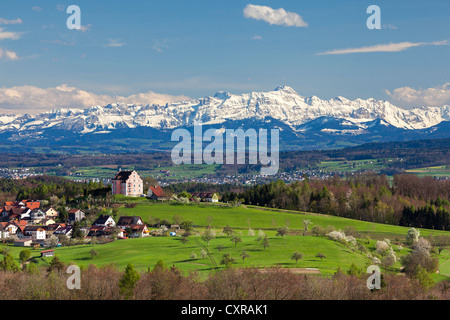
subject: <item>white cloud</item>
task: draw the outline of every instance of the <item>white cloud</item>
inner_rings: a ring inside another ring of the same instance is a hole
[[[382,29],[390,29],[397,30],[398,28],[397,26],[390,24],[385,24],[387,25],[382,25]]]
[[[285,26],[292,27],[307,27],[308,23],[304,21],[302,17],[296,13],[292,12],[288,12],[282,8],[276,9],[266,6],[262,6],[258,5],[248,4],[245,8],[243,12],[245,17],[258,20],[262,20],[270,24],[275,25]]]
[[[0,40],[10,39],[11,40],[15,40],[19,39],[22,33],[20,32],[14,32],[6,31],[5,32],[3,28],[0,28]],[[11,60],[11,61],[18,60],[19,60],[19,57],[16,52],[0,48],[0,59]],[[23,22],[19,18],[14,21],[16,22],[10,22],[13,20],[7,20],[0,18],[0,24],[10,24],[21,23]]]
[[[441,106],[446,104],[450,105],[450,82],[443,84],[443,85],[431,88],[417,90],[410,87],[405,87],[397,88],[391,91],[386,90],[386,94],[391,97],[394,103],[398,104],[400,106],[410,107],[419,106]]]
[[[262,37],[258,35],[254,35],[251,39],[254,40],[262,40],[263,38]]]
[[[66,6],[62,4],[57,4],[56,8],[58,11],[65,12],[66,10]]]
[[[75,42],[69,42],[63,41],[59,39],[55,40],[41,40],[41,43],[45,43],[56,44],[64,46],[71,46],[75,45]]]
[[[41,7],[37,6],[33,6],[32,9],[33,11],[40,12],[43,10]]]
[[[15,40],[19,39],[21,34],[22,33],[16,32],[4,31],[4,29],[2,28],[0,28],[0,40],[10,39]]]
[[[152,49],[160,53],[162,53],[164,50],[169,49],[169,45],[180,40],[178,39],[172,39],[167,38],[163,39],[157,39],[152,47]]]
[[[320,53],[317,53],[317,55],[334,55],[345,54],[358,53],[381,52],[397,52],[406,50],[413,47],[432,45],[437,46],[445,45],[449,45],[449,40],[444,40],[442,41],[437,41],[428,43],[424,42],[419,42],[415,43],[411,42],[405,42],[385,44],[381,44],[372,46],[368,46],[356,48],[338,49]]]
[[[103,46],[108,47],[120,47],[124,46],[124,43],[120,41],[122,40],[120,39],[108,39],[109,42],[105,45]]]
[[[0,25],[18,24],[22,24],[23,23],[22,19],[18,18],[13,20],[8,20],[0,17]]]
[[[115,96],[104,94],[98,94],[73,87],[64,84],[53,88],[41,88],[34,86],[20,86],[8,88],[0,88],[0,112],[5,113],[35,113],[47,111],[55,108],[64,107],[84,108],[96,105],[104,105],[115,102],[147,105],[148,104],[161,104],[188,99],[186,96],[176,96],[156,93],[151,91],[127,96]]]
[[[81,25],[80,28],[81,29],[74,29],[82,32],[86,32],[90,30],[91,30],[92,24],[89,24],[86,26]]]
[[[16,52],[2,49],[1,47],[0,49],[0,59],[13,60],[18,60],[19,58]]]

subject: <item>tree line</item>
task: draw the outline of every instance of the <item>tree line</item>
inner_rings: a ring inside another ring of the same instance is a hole
[[[346,179],[337,176],[324,180],[305,180],[287,184],[280,180],[261,185],[256,185],[238,192],[227,192],[223,194],[222,201],[226,202],[241,201],[245,204],[264,206],[275,208],[327,214],[372,222],[446,230],[450,230],[450,180],[437,180],[430,177],[419,177],[412,175],[395,175],[391,186],[385,175],[367,174],[360,174]]]
[[[48,200],[53,203],[55,199],[67,199],[67,200],[79,197],[91,197],[98,198],[105,197],[111,190],[110,186],[106,186],[101,182],[88,182],[84,183],[76,182],[71,180],[53,176],[39,176],[22,180],[4,179],[0,179],[0,199],[2,202],[7,201],[28,199],[39,200]]]

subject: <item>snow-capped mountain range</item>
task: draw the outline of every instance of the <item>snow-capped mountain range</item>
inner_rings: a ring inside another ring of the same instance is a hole
[[[227,92],[218,92],[213,96],[177,102],[164,105],[150,105],[112,104],[104,106],[95,106],[85,109],[56,109],[33,116],[27,115],[0,115],[0,132],[9,131],[17,131],[40,130],[51,128],[68,130],[80,133],[101,132],[109,131],[120,128],[134,128],[144,126],[159,129],[171,129],[190,126],[199,121],[205,125],[220,124],[226,121],[236,121],[250,119],[259,119],[272,118],[278,120],[292,128],[296,128],[320,117],[335,118],[347,120],[350,127],[356,125],[363,129],[368,127],[364,124],[379,119],[386,124],[399,128],[411,130],[428,128],[436,125],[444,121],[450,121],[450,106],[434,107],[424,107],[407,110],[399,108],[386,101],[371,99],[364,100],[360,99],[350,100],[343,97],[338,97],[328,100],[323,100],[315,96],[309,97],[302,97],[289,86],[281,86],[270,92],[255,92],[239,95],[234,95]],[[307,125],[302,129],[307,131]]]
[[[284,132],[289,131],[289,137],[318,139],[324,135],[328,137],[334,136],[359,137],[353,144],[374,141],[387,141],[425,138],[437,131],[440,138],[450,136],[448,126],[450,119],[450,106],[413,108],[408,110],[399,108],[388,102],[374,99],[362,99],[350,100],[340,96],[329,100],[323,100],[315,96],[303,97],[289,86],[280,86],[270,92],[254,92],[238,95],[221,91],[212,96],[159,105],[110,104],[105,106],[95,106],[85,109],[66,108],[56,109],[36,115],[0,115],[0,135],[3,140],[17,141],[27,139],[36,141],[44,138],[48,141],[64,132],[80,137],[95,134],[97,138],[125,130],[129,134],[133,129],[142,130],[152,130],[152,132],[166,132],[179,127],[190,127],[197,123],[216,128],[227,128],[230,124],[240,126],[244,123],[250,124],[257,130],[258,123],[270,127],[277,127]],[[417,137],[410,136],[414,133]]]

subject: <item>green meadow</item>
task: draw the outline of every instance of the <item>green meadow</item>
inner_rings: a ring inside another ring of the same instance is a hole
[[[352,172],[364,170],[368,170],[379,171],[385,167],[382,161],[378,161],[378,159],[367,159],[363,160],[357,160],[335,161],[324,161],[318,164],[318,168],[330,171],[339,172]]]
[[[423,176],[444,177],[450,177],[450,166],[443,165],[445,166],[437,166],[431,167],[421,168],[406,170],[406,172],[414,174],[418,176]]]
[[[352,226],[357,232],[371,234],[375,237],[382,237],[394,240],[398,238],[403,241],[409,228],[384,224],[374,223],[327,215],[285,210],[280,210],[254,206],[249,206],[231,207],[221,204],[204,204],[174,205],[166,203],[150,203],[148,204],[141,204],[133,208],[120,207],[120,215],[139,216],[145,221],[149,222],[154,218],[164,219],[172,222],[175,215],[181,216],[182,220],[192,220],[196,226],[205,227],[210,225],[214,228],[222,228],[226,226],[230,226],[234,229],[245,230],[251,228],[256,230],[261,229],[274,233],[278,227],[287,226],[291,229],[296,230],[303,229],[303,220],[309,219],[312,223],[311,228],[317,225],[325,228],[329,226],[334,226],[337,230]],[[450,234],[449,232],[423,229],[420,233],[424,236],[432,234]]]
[[[220,169],[221,165],[209,165],[181,164],[181,165],[162,167],[156,167],[152,169],[138,169],[140,175],[144,177],[150,176],[155,178],[162,176],[169,180],[174,179],[192,179],[206,176],[207,175],[213,174]],[[72,175],[64,176],[65,178],[72,179],[92,179],[96,178],[100,179],[105,178],[113,178],[117,172],[117,168],[120,166],[114,165],[108,166],[99,166],[81,167],[72,171]],[[134,170],[137,168],[132,165],[121,166],[122,171],[123,170]]]
[[[194,235],[187,244],[183,244],[178,237],[153,237],[123,240],[100,245],[86,245],[54,248],[56,255],[63,261],[67,263],[74,263],[80,266],[90,264],[103,265],[114,264],[121,269],[125,268],[127,264],[132,263],[139,271],[146,271],[148,267],[153,267],[161,258],[167,266],[175,265],[184,272],[195,271],[206,273],[212,271],[216,265],[220,269],[224,267],[220,263],[223,253],[229,253],[236,261],[235,267],[272,267],[276,266],[306,268],[318,268],[324,274],[330,274],[336,271],[337,266],[341,266],[344,270],[348,269],[353,262],[362,268],[366,263],[363,255],[353,252],[339,244],[322,237],[304,236],[286,236],[285,239],[273,236],[269,237],[269,246],[265,250],[255,237],[247,236],[242,236],[242,242],[235,245],[225,236],[219,236],[211,241],[209,246]],[[32,257],[36,257],[35,261],[40,265],[47,265],[51,258],[39,258],[39,250],[32,250]],[[303,259],[299,260],[297,265],[291,258],[294,251],[303,253]],[[13,256],[17,257],[23,248],[9,247]],[[243,250],[250,256],[243,262],[241,255]],[[209,251],[210,255],[202,258],[201,250]],[[322,260],[315,256],[319,252],[327,256]],[[93,258],[90,254],[92,248],[99,254]],[[224,246],[219,253],[218,246]],[[196,257],[191,256],[194,252]]]

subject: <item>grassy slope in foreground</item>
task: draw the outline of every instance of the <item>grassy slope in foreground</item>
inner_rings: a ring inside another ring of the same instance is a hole
[[[242,236],[242,242],[234,246],[226,236],[220,236],[211,241],[208,249],[219,268],[224,268],[220,263],[221,258],[224,253],[230,253],[232,257],[236,259],[235,267],[271,267],[277,265],[285,267],[312,268],[319,268],[323,274],[334,273],[338,265],[345,270],[353,263],[361,267],[365,265],[365,257],[323,237],[304,236],[288,236],[284,239],[277,237],[270,237],[270,246],[265,249],[254,239],[257,237]],[[153,237],[124,240],[119,240],[115,242],[102,245],[88,245],[56,248],[55,252],[61,260],[67,263],[72,262],[79,265],[95,264],[99,266],[110,264],[115,264],[121,269],[125,268],[127,264],[132,263],[139,271],[146,271],[148,267],[153,267],[160,258],[169,266],[174,265],[186,272],[191,271],[208,272],[212,270],[213,264],[208,257],[202,258],[201,253],[202,248],[193,238],[185,245],[176,237]],[[38,265],[47,265],[51,258],[38,258],[40,250],[32,250],[32,257],[37,257]],[[303,259],[298,261],[297,267],[291,256],[295,251],[303,253]],[[17,258],[22,248],[10,247],[13,255]],[[244,249],[250,256],[243,262],[240,256]],[[322,261],[314,256],[319,252],[323,253],[326,257]],[[99,254],[92,259],[90,253],[93,248]],[[224,248],[219,252],[216,247],[221,244]],[[191,258],[192,253],[196,254],[197,258]]]
[[[304,258],[298,262],[297,268],[319,268],[323,275],[334,273],[339,266],[346,271],[352,263],[362,267],[368,262],[368,258],[324,237],[308,236],[287,236],[283,239],[275,234],[276,228],[288,224],[291,229],[302,229],[304,219],[308,219],[313,223],[310,228],[316,225],[326,227],[330,225],[339,230],[351,226],[359,232],[368,233],[372,239],[385,238],[404,240],[408,228],[367,222],[317,214],[301,214],[297,212],[287,212],[254,207],[223,207],[215,205],[188,205],[182,206],[166,204],[141,204],[133,208],[120,208],[120,215],[139,215],[147,222],[152,216],[171,221],[174,215],[180,215],[185,220],[192,220],[198,226],[197,230],[202,233],[209,220],[219,237],[210,241],[208,249],[218,266],[224,253],[230,253],[236,260],[236,267],[271,267],[277,265],[285,267],[295,267],[295,261],[291,259],[293,252],[301,252]],[[55,248],[56,253],[63,262],[73,262],[79,265],[95,264],[99,266],[110,264],[115,264],[122,269],[130,262],[141,271],[153,266],[161,258],[168,266],[175,265],[183,271],[197,270],[202,273],[209,272],[213,266],[211,259],[201,257],[201,247],[196,240],[204,244],[200,237],[192,236],[185,246],[178,237],[156,237],[122,240],[102,245],[89,245]],[[270,245],[266,250],[255,240],[257,236],[247,236],[249,224],[253,230],[263,229],[269,235]],[[227,225],[231,226],[243,240],[235,247],[227,237],[220,235],[222,228]],[[32,255],[40,265],[46,265],[51,258],[39,259],[39,250],[32,250]],[[439,258],[445,271],[446,262],[450,257],[449,250],[445,250]],[[421,229],[422,235],[450,233],[446,232]],[[9,246],[14,257],[18,259],[19,253],[23,248]],[[240,256],[244,249],[250,256],[243,262]],[[314,256],[319,252],[327,257],[322,261]],[[376,240],[371,240],[367,247],[373,251]],[[90,252],[93,248],[99,254],[92,259]],[[404,249],[396,253],[400,256],[407,253],[409,249]],[[399,271],[400,263],[394,264],[394,270]],[[221,253],[216,247],[220,245],[225,246]],[[192,253],[198,256],[194,259],[190,258]]]

